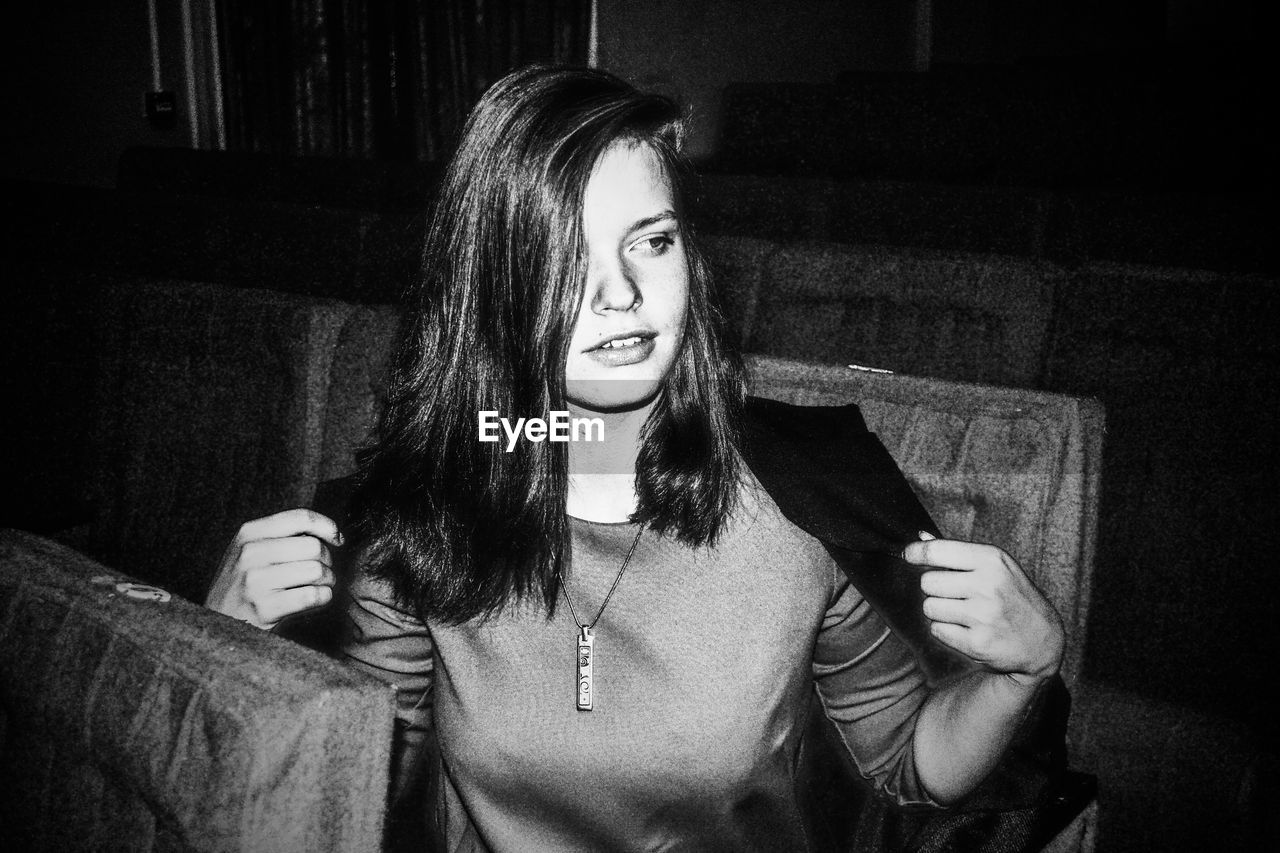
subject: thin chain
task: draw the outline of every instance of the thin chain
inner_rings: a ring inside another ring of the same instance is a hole
[[[623,576],[633,556],[644,528],[640,525],[614,581],[595,617],[589,624],[583,624],[578,618],[564,578],[558,571],[557,574],[565,599],[569,606],[570,611],[575,623],[581,629],[591,630],[600,619]]]

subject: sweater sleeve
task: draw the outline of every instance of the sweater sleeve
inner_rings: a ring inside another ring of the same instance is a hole
[[[397,691],[397,715],[393,761],[393,781],[392,802],[406,789],[419,772],[431,732],[432,710],[431,706],[434,647],[429,629],[422,621],[399,604],[388,581],[370,576],[361,565],[346,591],[341,649],[341,657],[349,664],[393,684]]]
[[[861,775],[872,783],[875,788],[902,805],[937,805],[923,788],[916,773],[913,744],[916,721],[930,689],[912,651],[897,637],[842,574],[837,571],[835,592],[820,629],[813,656],[813,672],[817,693],[827,717],[831,720]]]

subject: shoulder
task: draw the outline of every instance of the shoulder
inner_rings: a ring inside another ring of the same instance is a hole
[[[824,542],[859,551],[896,552],[923,529],[933,530],[933,525],[893,458],[869,429],[858,405],[824,406],[799,406],[761,398],[749,398],[744,414],[743,459],[789,520]]]
[[[858,405],[853,403],[836,406],[809,406],[792,404],[761,397],[748,397],[744,413],[744,421],[749,439],[781,444],[785,446],[797,444],[824,444],[849,440],[873,440]]]

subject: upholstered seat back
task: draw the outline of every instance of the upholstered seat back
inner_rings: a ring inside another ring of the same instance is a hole
[[[862,371],[841,367],[760,357],[751,359],[753,393],[807,406],[858,402],[868,424],[891,453],[944,533],[954,538],[998,544],[1018,560],[1057,609],[1065,624],[1068,647],[1062,675],[1071,686],[1081,670],[1092,575],[1103,420],[1101,405],[1087,398]]]
[[[33,534],[0,532],[0,844],[8,851],[299,851],[377,851],[382,840],[395,696],[385,684],[277,637],[185,601],[129,587],[130,577]]]
[[[775,356],[841,364],[851,363],[956,380],[1031,387],[1042,372],[1052,298],[1063,273],[1051,264],[1013,257],[838,244],[797,242],[782,246],[766,260],[753,322],[743,349]]]
[[[103,275],[99,317],[98,432],[94,476],[98,510],[91,545],[96,556],[195,600],[201,600],[223,549],[242,522],[307,502],[319,477],[320,430],[336,337],[354,307],[347,303],[274,292],[186,282],[162,282]]]

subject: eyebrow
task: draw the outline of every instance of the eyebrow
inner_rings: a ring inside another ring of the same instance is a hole
[[[667,209],[652,215],[642,218],[633,223],[628,229],[626,233],[630,234],[648,227],[664,220],[671,219],[679,221],[676,214],[673,210]]]

